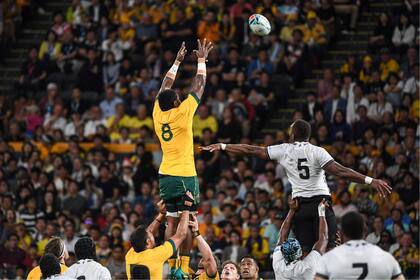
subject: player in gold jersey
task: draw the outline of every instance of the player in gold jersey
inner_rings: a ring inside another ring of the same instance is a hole
[[[132,247],[127,253],[125,257],[126,265],[126,271],[128,280],[135,279],[164,279],[163,270],[164,264],[176,251],[187,235],[189,218],[189,209],[192,205],[193,200],[190,192],[187,192],[181,203],[185,206],[180,216],[180,221],[176,233],[172,236],[160,246],[156,246],[155,237],[154,237],[157,233],[160,225],[164,220],[166,212],[165,206],[162,201],[158,203],[159,209],[159,214],[151,224],[146,228],[142,226],[137,227],[131,235],[130,240]]]
[[[175,79],[179,66],[187,52],[184,42],[178,52],[175,62],[167,73],[155,101],[153,111],[153,117],[155,132],[160,141],[163,154],[162,162],[159,169],[159,179],[160,197],[164,200],[168,212],[167,217],[168,225],[166,229],[165,236],[166,240],[175,233],[178,221],[178,214],[182,209],[182,198],[188,190],[192,193],[194,202],[191,211],[196,211],[199,200],[199,188],[197,176],[195,168],[194,153],[193,130],[192,131],[193,117],[203,95],[206,82],[206,59],[213,46],[205,38],[202,42],[198,39],[198,50],[193,50],[198,59],[197,72],[192,82],[191,87],[186,94],[175,91],[171,88]],[[180,248],[180,270],[177,271],[180,279],[187,278],[189,266],[189,254],[192,244],[191,234],[189,234]],[[175,273],[177,255],[175,254],[169,261],[173,273]]]
[[[64,243],[60,238],[56,237],[52,237],[48,242],[45,247],[45,251],[44,254],[48,253],[53,255],[58,258],[60,262],[61,272],[62,273],[66,272],[68,268],[65,264],[65,260],[69,257],[67,250]],[[41,270],[39,265],[35,267],[28,273],[27,280],[40,280],[42,276]]]
[[[191,228],[193,238],[197,241],[197,245],[199,250],[202,257],[198,265],[198,270],[197,270],[193,279],[202,280],[220,280],[218,269],[218,261],[216,257],[212,254],[212,250],[208,244],[200,234],[199,229],[199,225],[195,214],[194,214],[191,221],[188,223]]]

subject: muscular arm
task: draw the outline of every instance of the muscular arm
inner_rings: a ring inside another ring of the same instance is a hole
[[[206,83],[206,76],[197,73],[195,77],[193,79],[192,84],[190,90],[190,92],[194,92],[200,100],[202,98],[204,91],[204,90]]]
[[[147,232],[149,232],[155,236],[158,230],[160,225],[165,218],[165,216],[163,214],[159,213],[157,217],[155,219],[146,229]]]
[[[213,256],[211,248],[201,235],[200,235],[196,237],[198,248],[202,256],[203,260],[203,265],[206,272],[207,276],[215,276],[217,272],[217,265],[215,260]]]
[[[161,92],[167,89],[171,89],[174,82],[175,78],[170,72],[170,69],[166,74],[162,82],[161,88],[159,90],[158,94],[156,95],[156,99],[158,98]],[[174,65],[178,66],[180,65],[180,61],[176,60],[175,59]]]
[[[313,249],[318,251],[321,255],[324,254],[328,243],[328,226],[326,220],[324,216],[320,216],[319,219],[319,238],[317,242],[314,245]]]
[[[265,147],[256,146],[244,144],[227,144],[225,150],[228,152],[235,153],[233,154],[248,155],[255,156],[264,159],[269,159],[267,148]]]
[[[361,174],[358,172],[353,170],[353,169],[343,166],[337,162],[336,161],[332,161],[332,162],[323,167],[325,171],[333,175],[340,177],[345,178],[357,183],[363,183],[366,181],[364,181],[366,176]]]
[[[175,235],[170,238],[174,243],[176,248],[180,248],[179,247],[186,237],[187,235],[188,226],[189,216],[190,211],[183,211],[180,217],[180,220]]]
[[[295,214],[296,210],[294,209],[290,209],[287,216],[282,225],[280,229],[279,235],[279,239],[277,245],[281,245],[282,243],[286,241],[289,235],[290,230],[293,218]]]

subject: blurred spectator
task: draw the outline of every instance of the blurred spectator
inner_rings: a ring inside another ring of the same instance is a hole
[[[205,105],[201,105],[198,109],[198,115],[194,116],[193,123],[193,131],[194,137],[196,137],[200,138],[204,129],[206,128],[210,128],[213,134],[218,132],[218,124],[216,120],[213,116],[209,114],[209,108]]]
[[[415,35],[416,37],[416,32],[415,28],[411,23],[409,16],[405,14],[401,14],[400,16],[398,25],[395,27],[392,38],[392,42],[395,47],[400,54],[401,52],[401,54],[407,50],[409,46],[414,43]]]
[[[391,44],[394,31],[392,23],[390,18],[388,14],[386,13],[381,13],[378,19],[378,22],[376,27],[375,28],[373,36],[369,38],[369,47],[372,51],[376,52],[382,48],[387,48],[391,47]]]

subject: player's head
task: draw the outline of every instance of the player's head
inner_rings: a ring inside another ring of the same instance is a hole
[[[195,272],[195,276],[198,276],[204,273],[206,273],[205,264],[205,262],[203,258],[201,258],[198,264],[196,274]],[[213,254],[213,257],[216,263],[217,271],[220,271],[221,264],[220,260],[217,256]]]
[[[222,270],[221,277],[222,280],[239,280],[240,278],[240,270],[238,266],[235,262],[231,261],[225,261],[222,266]]]
[[[167,111],[173,108],[177,107],[181,104],[181,100],[179,96],[176,92],[176,91],[171,89],[167,89],[165,90],[164,90],[159,94],[158,99],[159,105],[162,111]]]
[[[300,259],[302,255],[302,251],[301,246],[298,240],[293,238],[291,238],[282,243],[280,248],[285,260],[286,264],[288,264],[296,260]]]
[[[46,253],[40,260],[39,264],[42,275],[42,279],[45,279],[54,275],[59,274],[60,274],[61,270],[60,263],[56,256],[52,254]]]
[[[147,249],[151,249],[155,247],[155,242],[154,235],[147,231],[146,232],[146,228],[142,225],[141,225],[134,230],[130,237],[130,241],[134,251],[138,253],[143,251]]]
[[[254,280],[259,278],[259,268],[257,262],[253,256],[249,255],[243,257],[240,263],[240,274],[242,279],[250,279]]]
[[[52,254],[57,258],[58,258],[60,262],[64,262],[64,260],[68,258],[68,252],[64,243],[59,237],[52,237],[48,242],[45,247],[45,254]]]
[[[341,222],[343,235],[345,240],[358,240],[363,239],[364,231],[364,220],[361,214],[360,214],[356,212],[349,212],[343,216]]]
[[[306,121],[301,119],[298,119],[291,124],[289,132],[291,140],[292,141],[304,142],[309,140],[311,133],[311,128],[310,124]]]
[[[75,247],[75,253],[76,257],[78,260],[89,259],[96,259],[96,247],[92,239],[88,237],[82,237],[76,242]]]

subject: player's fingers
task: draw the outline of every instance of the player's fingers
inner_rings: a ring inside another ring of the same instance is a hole
[[[197,50],[193,50],[193,52],[198,58],[199,51]]]
[[[197,39],[198,47],[199,51],[200,50],[202,46],[201,47],[201,43],[199,39]]]

